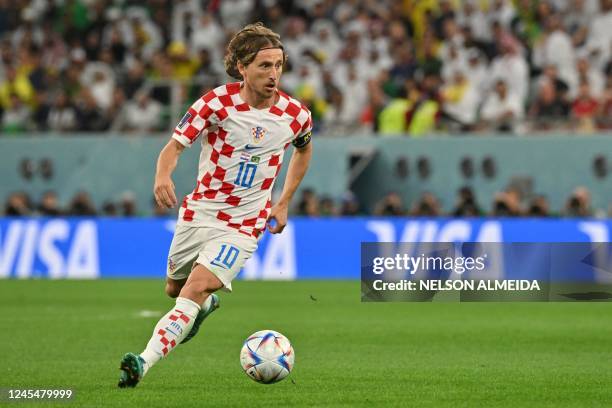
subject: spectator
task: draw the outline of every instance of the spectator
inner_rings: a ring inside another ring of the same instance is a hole
[[[413,81],[406,81],[405,85],[405,89],[401,89],[396,97],[390,100],[384,108],[382,108],[378,115],[377,122],[377,128],[381,135],[398,135],[404,133],[407,129],[407,124],[406,117],[409,110],[413,105],[413,103],[409,98],[416,97],[417,92],[416,87]]]
[[[137,209],[136,196],[131,192],[125,192],[122,196],[119,204],[121,211],[121,215],[128,217],[133,217],[137,215]]]
[[[595,118],[599,109],[598,101],[591,95],[588,82],[582,82],[580,85],[577,98],[572,105],[572,117],[574,120],[575,129],[579,132],[584,133],[589,133],[594,131],[595,127]]]
[[[508,90],[508,86],[504,80],[500,79],[496,81],[495,90],[485,101],[482,107],[481,116],[484,126],[490,129],[502,132],[515,132],[518,120],[524,117],[523,107],[521,102],[519,96]]]
[[[340,211],[340,215],[347,216],[354,216],[362,214],[359,202],[355,194],[351,191],[347,191],[344,195],[342,199],[342,205]]]
[[[563,98],[559,95],[553,82],[547,79],[541,82],[536,96],[536,100],[530,109],[529,116],[532,121],[534,129],[541,130],[548,130],[566,119],[569,112],[569,104],[565,102]]]
[[[466,0],[462,2],[462,7],[457,17],[458,19],[458,24],[465,27],[469,27],[470,31],[474,37],[476,39],[480,41],[488,41],[490,38],[490,28],[486,16],[477,6],[475,0]]]
[[[496,194],[494,198],[491,214],[496,217],[511,217],[520,216],[522,212],[520,205],[520,199],[517,193],[513,191],[504,191]]]
[[[160,115],[162,111],[162,107],[160,103],[150,97],[148,93],[143,91],[138,93],[135,101],[128,102],[121,113],[117,123],[113,124],[114,129],[137,133],[146,133],[158,130]]]
[[[576,64],[575,74],[571,77],[570,86],[570,97],[574,98],[578,97],[580,84],[586,82],[589,86],[589,93],[596,98],[601,98],[605,85],[605,80],[602,72],[590,66],[590,64],[587,57],[580,57]]]
[[[612,129],[612,73],[609,73],[606,80],[606,85],[602,95],[602,100],[600,106],[600,110],[598,113],[598,121],[600,129]]]
[[[102,208],[102,212],[103,216],[110,217],[116,217],[119,215],[118,211],[117,206],[114,202],[110,201],[107,201],[103,203]]]
[[[383,216],[400,216],[406,213],[403,203],[402,199],[397,192],[390,192],[377,203],[374,210],[374,215]]]
[[[69,205],[68,210],[68,214],[72,216],[93,216],[97,215],[97,213],[94,205],[89,194],[87,192],[81,191],[74,196]]]
[[[45,216],[58,216],[63,215],[59,205],[57,194],[53,191],[46,191],[43,195],[40,203],[38,207],[38,211],[40,215]]]
[[[452,211],[452,215],[459,217],[474,217],[482,215],[483,213],[481,209],[476,200],[475,195],[473,191],[470,187],[464,186],[458,192],[456,203],[454,208]]]
[[[76,111],[77,113],[78,129],[85,131],[102,131],[107,129],[109,125],[109,122],[103,110],[101,109],[92,95],[86,88],[81,93],[80,101]]]
[[[527,63],[521,53],[518,41],[506,32],[498,34],[498,47],[502,53],[493,59],[490,69],[490,83],[497,84],[499,80],[503,80],[518,100],[521,105],[525,102],[528,92],[529,76]]]
[[[30,122],[31,112],[30,108],[22,102],[16,94],[12,94],[10,97],[10,102],[7,108],[6,107],[1,117],[1,128],[2,132],[15,134],[24,132],[27,128],[27,126]]]
[[[335,204],[332,198],[328,196],[325,196],[321,198],[319,208],[320,206],[320,215],[323,216],[334,216],[338,215],[337,210],[335,206]]]
[[[11,65],[7,65],[5,68],[5,77],[4,81],[0,81],[0,108],[11,108],[13,103],[13,96],[15,96],[24,104],[29,104],[34,100],[35,91],[27,75],[18,72],[15,66]]]
[[[304,188],[302,192],[300,200],[297,206],[297,214],[304,216],[319,216],[319,201],[313,189],[308,188]]]
[[[47,118],[47,126],[49,130],[61,132],[76,130],[78,125],[77,116],[77,112],[69,98],[65,92],[60,92],[56,97],[54,102],[49,111]]]
[[[451,83],[443,87],[442,91],[443,105],[443,111],[453,122],[457,123],[462,131],[466,131],[473,130],[477,117],[477,112],[479,101],[478,91],[475,85],[473,85],[462,71],[457,71],[453,76]]]
[[[410,213],[414,216],[429,217],[441,216],[441,211],[439,203],[436,197],[430,192],[424,192],[417,202],[413,206]]]
[[[31,202],[29,197],[26,193],[22,192],[18,192],[10,195],[5,204],[4,213],[7,216],[27,216],[32,214],[32,207]]]
[[[549,204],[545,196],[535,196],[531,201],[526,212],[525,216],[540,217],[545,217],[550,216]]]
[[[567,33],[564,29],[559,16],[552,14],[545,22],[545,33],[535,46],[533,52],[533,59],[536,66],[543,67],[547,65],[555,65],[558,69],[560,77],[566,82],[570,82],[575,73],[575,52],[571,37]]]
[[[593,215],[591,207],[591,198],[590,191],[585,187],[577,187],[567,200],[563,213],[566,217],[589,217]]]

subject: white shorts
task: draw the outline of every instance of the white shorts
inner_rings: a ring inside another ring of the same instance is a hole
[[[202,265],[216,275],[223,284],[225,290],[232,291],[231,282],[241,270],[244,264],[252,255],[257,248],[257,241],[234,230],[205,227],[190,227],[182,225],[177,225],[168,255],[167,275],[170,279],[179,280],[187,278],[191,272],[194,262]]]

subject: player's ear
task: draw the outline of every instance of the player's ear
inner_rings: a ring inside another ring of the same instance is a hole
[[[238,72],[240,73],[243,79],[245,78],[246,68],[246,66],[240,62],[238,62],[237,65]]]

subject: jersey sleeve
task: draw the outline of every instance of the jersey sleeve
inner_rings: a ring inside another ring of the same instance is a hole
[[[305,109],[307,116],[301,128],[292,142],[293,146],[297,148],[302,148],[309,144],[311,140],[312,134],[312,116],[309,110]]]
[[[215,125],[215,117],[214,112],[205,100],[207,100],[205,96],[196,101],[187,111],[175,128],[172,137],[184,146],[189,147],[195,142],[200,135],[206,136],[210,128]]]

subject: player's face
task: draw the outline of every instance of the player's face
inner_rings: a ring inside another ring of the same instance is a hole
[[[259,51],[252,63],[240,70],[247,85],[252,90],[260,96],[267,99],[273,96],[275,91],[278,86],[282,72],[283,64],[283,50],[276,48],[271,49],[266,49]]]

